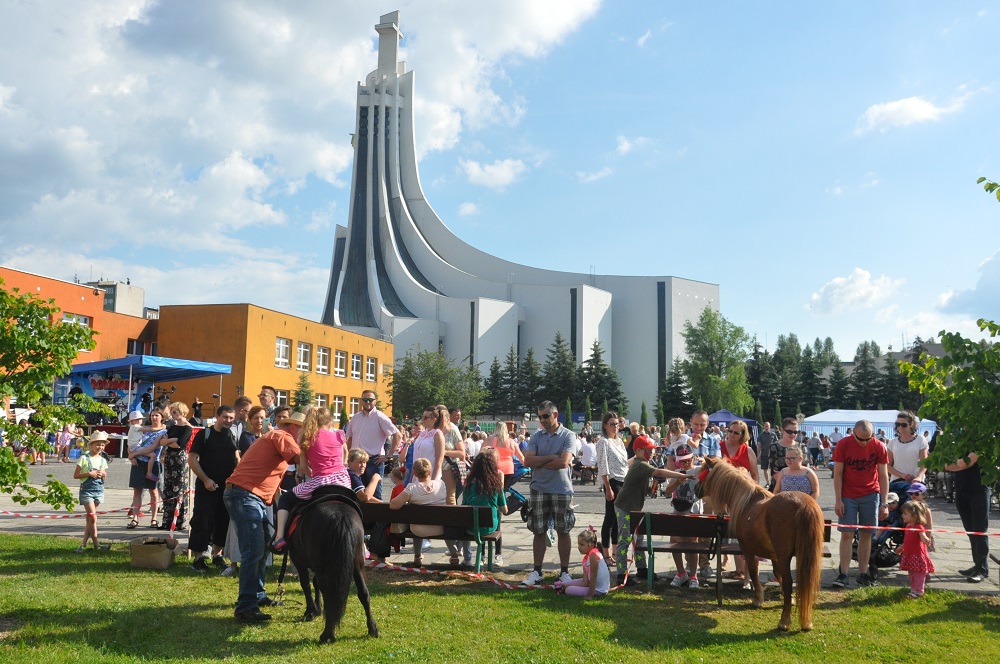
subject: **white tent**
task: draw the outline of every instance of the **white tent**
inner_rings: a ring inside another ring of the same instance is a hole
[[[872,422],[876,432],[883,430],[889,439],[895,438],[894,425],[899,410],[839,410],[833,409],[805,418],[802,424],[802,428],[809,432],[823,433],[829,435],[833,433],[834,427],[838,427],[841,434],[845,433],[846,429],[853,426],[860,420],[864,419]],[[937,430],[936,422],[926,419],[920,421],[917,433],[926,434],[929,440]]]

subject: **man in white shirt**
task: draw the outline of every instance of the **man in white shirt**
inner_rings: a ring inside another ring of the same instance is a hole
[[[398,451],[402,436],[389,417],[377,409],[375,392],[371,390],[364,390],[361,396],[362,408],[349,421],[346,430],[348,449],[359,447],[365,450],[370,457],[361,480],[367,485],[376,474],[384,477],[385,455],[385,441],[391,437],[390,455]],[[376,488],[374,497],[381,500],[381,483]]]

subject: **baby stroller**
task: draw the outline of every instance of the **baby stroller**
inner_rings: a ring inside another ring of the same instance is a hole
[[[887,530],[873,535],[871,546],[871,553],[869,558],[868,575],[873,580],[877,580],[879,569],[885,569],[894,567],[900,563],[901,556],[895,553],[896,548],[902,545],[904,534],[902,530]],[[894,528],[903,526],[903,522],[898,508],[890,513],[887,519],[880,521],[879,526]],[[852,559],[858,561],[857,553],[859,540],[858,531],[856,531],[852,545]]]

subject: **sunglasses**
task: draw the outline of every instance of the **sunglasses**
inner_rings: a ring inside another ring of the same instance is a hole
[[[785,429],[783,430],[786,434],[791,435],[795,435],[800,431],[796,430],[791,430]]]
[[[552,415],[553,414],[547,413],[543,413],[545,414],[539,414],[539,419],[542,420],[546,420],[551,419]]]
[[[365,403],[370,403],[375,401],[375,399],[373,398],[362,398],[361,401]]]
[[[866,438],[862,438],[857,436],[855,436],[856,440],[861,443],[866,443],[872,440],[873,436],[870,436]]]
[[[898,429],[899,428],[908,427],[910,423],[906,422],[896,422],[894,426]]]

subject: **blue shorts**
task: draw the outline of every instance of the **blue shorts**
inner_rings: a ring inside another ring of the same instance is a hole
[[[104,501],[104,493],[103,488],[99,490],[91,489],[85,489],[81,488],[79,494],[79,502],[81,505],[85,505],[89,503],[93,503],[98,506]]]
[[[853,532],[859,530],[848,526],[857,525],[878,526],[877,520],[880,501],[880,494],[876,492],[859,498],[843,498],[844,508],[844,516],[840,522],[843,526],[838,527],[839,532]],[[865,529],[860,532],[871,534],[873,530]]]

